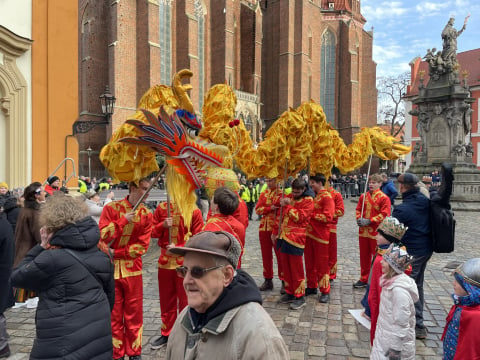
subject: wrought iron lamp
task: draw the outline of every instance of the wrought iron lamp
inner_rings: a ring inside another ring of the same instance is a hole
[[[100,121],[90,120],[78,120],[74,122],[73,127],[73,135],[81,133],[86,133],[93,129],[96,125],[106,125],[110,123],[111,117],[114,112],[114,108],[116,99],[115,96],[110,93],[109,85],[106,85],[105,90],[103,94],[99,96],[101,103],[102,112],[105,119]]]

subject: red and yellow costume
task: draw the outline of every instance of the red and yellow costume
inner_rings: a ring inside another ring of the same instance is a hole
[[[215,215],[210,216],[203,230],[206,231],[225,231],[231,234],[236,237],[239,241],[242,248],[242,253],[240,256],[237,268],[241,268],[241,258],[243,254],[244,250],[245,240],[245,226],[241,223],[232,215],[215,214]],[[248,212],[247,214],[247,220],[248,218]]]
[[[246,230],[249,224],[248,209],[247,205],[244,200],[239,197],[239,205],[235,211],[232,216],[235,218],[244,226],[245,230]]]
[[[330,270],[329,265],[329,250],[330,224],[332,220],[335,209],[334,201],[329,191],[325,189],[319,191],[314,200],[314,208],[309,223],[306,228],[305,261],[305,265],[307,281],[307,287],[315,289],[318,287],[323,294],[328,294],[330,290],[329,274]]]
[[[191,236],[201,231],[204,225],[201,211],[198,208],[193,211],[191,224],[189,229],[185,226],[183,217],[174,203],[170,203],[170,216],[168,216],[167,206],[167,202],[161,202],[155,210],[153,217],[153,225],[152,238],[158,238],[158,244],[161,249],[161,253],[158,262],[158,277],[159,295],[162,325],[161,334],[168,337],[177,317],[177,313],[180,313],[187,304],[187,299],[183,284],[183,280],[177,274],[175,269],[179,266],[183,265],[183,257],[178,255],[173,254],[167,251],[167,245],[169,245],[169,228],[163,226],[164,222],[168,217],[172,217],[172,225],[170,229],[171,244],[182,248]]]
[[[342,195],[331,186],[328,190],[332,196],[335,206],[335,211],[330,226],[329,252],[329,263],[330,273],[329,275],[330,279],[336,279],[337,267],[337,229],[338,219],[344,215],[344,204]]]
[[[131,223],[123,215],[133,211],[133,207],[128,200],[128,195],[125,199],[111,202],[104,206],[99,224],[101,232],[101,241],[111,248],[114,252],[115,305],[111,314],[113,349],[113,358],[120,358],[126,355],[131,356],[140,355],[142,348],[143,318],[143,298],[142,257],[149,247],[152,228],[152,214],[149,209],[142,204],[138,207]]]
[[[244,226],[245,230],[247,229],[249,223],[248,210],[247,204],[246,204],[244,200],[240,198],[240,196],[236,193],[238,197],[239,201],[239,204],[232,216]],[[207,222],[208,224],[208,220],[212,215],[211,209],[209,209],[207,217]]]
[[[360,279],[361,282],[367,283],[372,259],[376,251],[376,230],[385,217],[390,216],[391,212],[391,206],[390,199],[379,189],[372,191],[368,191],[366,194],[362,216],[362,206],[364,194],[361,195],[356,208],[356,220],[362,217],[365,219],[369,219],[371,223],[367,226],[359,226],[359,239],[360,261],[361,274]]]
[[[271,237],[276,215],[279,211],[279,208],[272,209],[272,205],[276,204],[281,196],[281,190],[277,189],[267,189],[262,192],[256,205],[255,209],[255,213],[262,216],[259,227],[259,238],[261,249],[263,268],[263,275],[265,279],[273,279],[273,262],[272,247],[275,252],[277,259],[279,279],[284,280],[281,276],[281,265],[275,244],[272,241]]]
[[[281,225],[280,230],[277,222],[272,231],[273,235],[277,236],[277,248],[279,248],[279,254],[281,259],[283,274],[281,274],[285,282],[285,293],[299,297],[305,296],[305,277],[303,267],[303,251],[305,247],[306,235],[306,227],[309,222],[314,207],[313,198],[309,196],[302,197],[296,200],[295,200],[291,193],[284,198],[290,198],[290,204],[283,206]],[[280,207],[280,201],[275,205]]]

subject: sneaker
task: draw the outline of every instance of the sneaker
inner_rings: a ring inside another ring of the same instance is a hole
[[[278,302],[279,303],[291,303],[295,301],[296,299],[294,295],[288,294],[283,294],[285,295],[281,296]]]
[[[291,303],[289,307],[293,310],[297,310],[303,308],[306,304],[305,297],[303,296],[298,298],[297,298]]]
[[[264,283],[259,287],[259,290],[262,291],[273,290],[273,283],[272,279],[265,279]]]
[[[329,294],[321,293],[323,294],[320,294],[318,301],[321,303],[328,303],[329,301]]]
[[[38,305],[39,298],[37,297],[33,298],[31,298],[26,301],[26,307],[29,309],[36,309]]]
[[[129,356],[129,360],[142,360],[142,359],[141,355],[136,355],[132,356]]]
[[[364,288],[368,285],[367,284],[366,282],[363,282],[359,280],[360,281],[358,281],[355,283],[353,285],[354,288]]]
[[[285,287],[285,283],[282,279],[282,285],[280,290],[280,294],[284,295],[285,293],[286,295]]]
[[[9,346],[7,343],[6,346],[1,350],[0,351],[0,358],[8,358],[11,354],[9,347]]]
[[[27,303],[25,302],[15,302],[15,305],[11,308],[15,309],[22,308],[27,306]]]
[[[416,339],[420,339],[422,340],[427,338],[427,334],[428,332],[426,327],[416,327],[415,329]]]
[[[305,290],[305,296],[314,295],[316,295],[318,292],[317,288],[308,288],[308,286]]]
[[[155,350],[158,349],[159,349],[167,345],[168,341],[168,336],[161,335],[152,339],[151,343],[150,341],[151,348]]]

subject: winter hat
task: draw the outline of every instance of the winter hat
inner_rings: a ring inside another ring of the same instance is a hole
[[[94,196],[98,194],[95,190],[91,189],[89,189],[85,194],[86,198],[89,199],[93,198]]]
[[[412,185],[416,185],[419,181],[418,177],[415,174],[406,172],[408,173],[401,174],[397,179],[398,182],[403,184]]]
[[[189,239],[184,247],[175,247],[170,249],[169,251],[175,254],[183,256],[187,253],[191,252],[215,255],[227,259],[234,268],[237,268],[238,263],[241,252],[241,247],[239,241],[234,236],[227,232],[223,231],[217,231],[213,232],[209,231],[203,231],[196,234]]]
[[[50,176],[47,180],[48,184],[51,185],[56,181],[61,179],[60,178],[56,176]]]
[[[5,182],[0,182],[0,188],[2,188],[2,187],[7,189],[8,191],[8,184]]]
[[[470,292],[468,288],[465,283],[467,283],[480,289],[480,258],[474,258],[467,261],[458,267],[454,272],[454,274],[458,282],[459,278],[464,281],[459,281],[462,286],[468,292]]]
[[[399,222],[399,220],[393,217],[389,216],[390,217],[386,217],[378,227],[377,230],[383,237],[391,243],[396,243],[396,244],[400,243],[400,242],[408,228],[404,224]]]
[[[387,250],[383,255],[383,259],[392,267],[397,274],[400,274],[404,272],[413,259],[413,257],[409,255],[405,249],[393,243],[392,243]]]

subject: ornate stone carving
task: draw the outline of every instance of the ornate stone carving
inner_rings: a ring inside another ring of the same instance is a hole
[[[2,111],[3,111],[6,116],[9,116],[10,114],[10,99],[5,97],[1,98],[0,99],[0,107]]]

